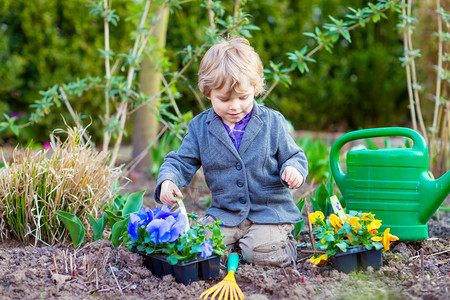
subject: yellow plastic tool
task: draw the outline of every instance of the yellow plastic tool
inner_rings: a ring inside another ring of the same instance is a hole
[[[228,269],[228,273],[222,281],[205,291],[200,295],[200,299],[208,299],[209,295],[211,300],[215,299],[217,295],[219,300],[233,300],[237,299],[241,300],[246,298],[243,293],[237,284],[234,275],[236,271],[239,261],[239,256],[235,253],[231,253],[228,258],[228,264],[227,262]]]

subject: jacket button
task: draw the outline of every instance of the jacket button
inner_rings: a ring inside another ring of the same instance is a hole
[[[235,166],[237,170],[241,170],[242,169],[242,165],[240,163],[236,163],[236,166]]]
[[[236,184],[237,184],[238,187],[243,187],[244,186],[244,182],[242,180],[238,180]]]
[[[239,200],[239,201],[241,204],[245,204],[246,203],[246,199],[244,197],[240,197]]]

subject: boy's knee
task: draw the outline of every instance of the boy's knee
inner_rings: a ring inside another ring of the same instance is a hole
[[[242,254],[244,260],[255,265],[264,266],[287,267],[292,264],[292,260],[296,260],[296,248],[294,244],[290,241],[278,241],[276,242],[270,242],[263,244],[259,245],[252,249],[242,249]]]

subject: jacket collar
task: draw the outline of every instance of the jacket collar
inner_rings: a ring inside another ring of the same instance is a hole
[[[208,131],[224,144],[226,148],[238,157],[247,151],[247,150],[258,133],[262,128],[263,124],[262,120],[260,116],[262,112],[258,104],[254,101],[252,116],[245,130],[244,136],[243,136],[239,150],[239,155],[237,152],[230,138],[227,133],[219,116],[215,112],[212,107],[209,111],[206,121],[209,126]]]

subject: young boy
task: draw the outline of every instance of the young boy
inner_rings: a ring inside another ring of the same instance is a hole
[[[288,133],[285,119],[280,113],[256,103],[254,99],[264,91],[263,67],[259,56],[244,38],[237,38],[227,41],[223,41],[211,47],[202,59],[198,73],[199,89],[211,101],[212,107],[192,119],[188,126],[188,131],[178,151],[169,153],[160,169],[154,196],[156,201],[170,206],[176,202],[174,195],[182,197],[180,188],[189,184],[195,172],[202,166],[207,184],[212,193],[211,206],[206,210],[205,224],[211,223],[216,219],[223,220],[221,231],[225,236],[224,241],[228,251],[236,244],[241,248],[243,260],[256,265],[278,266],[282,267],[289,266],[296,257],[296,242],[292,235],[294,224],[302,220],[301,214],[295,204],[288,188],[295,189],[302,185],[307,174],[307,161],[303,151],[296,144]]]

